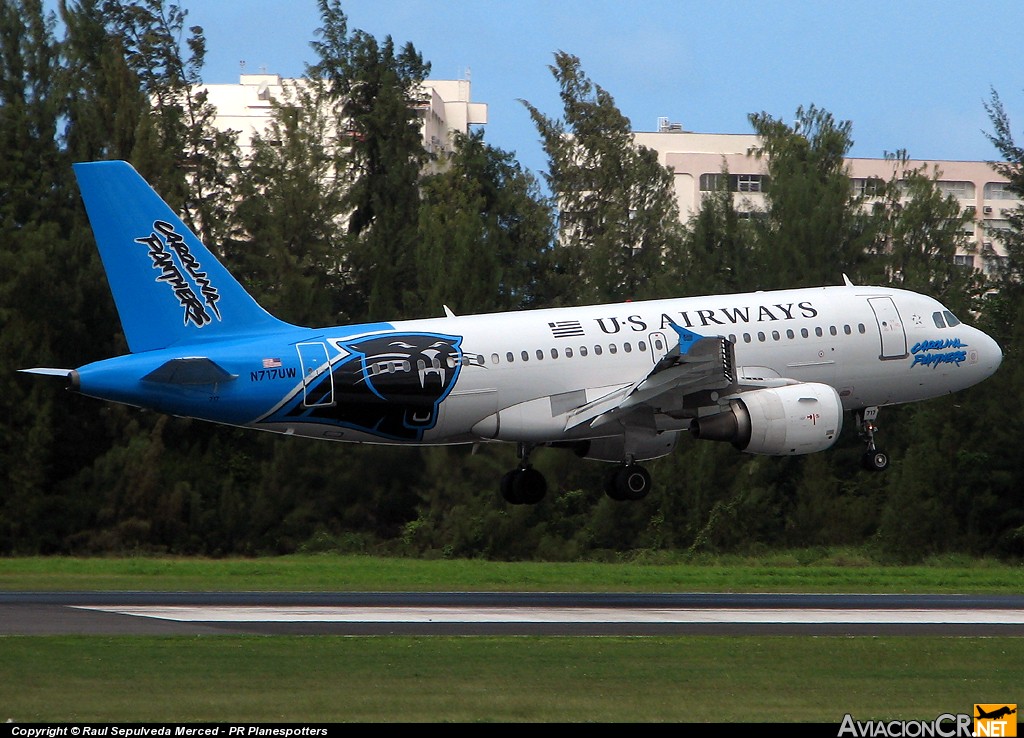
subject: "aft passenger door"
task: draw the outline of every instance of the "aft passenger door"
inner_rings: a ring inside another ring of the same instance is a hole
[[[323,342],[297,343],[296,345],[301,365],[304,397],[304,406],[309,407],[330,406],[334,404],[333,389],[333,375],[330,370],[330,364],[326,346]]]

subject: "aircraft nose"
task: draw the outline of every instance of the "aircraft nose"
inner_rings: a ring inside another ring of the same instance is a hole
[[[1003,353],[1000,346],[995,340],[985,333],[981,333],[980,349],[979,354],[979,366],[984,372],[984,377],[991,376],[999,367],[1003,359]]]

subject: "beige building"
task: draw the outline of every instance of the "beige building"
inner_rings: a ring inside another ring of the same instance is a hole
[[[634,134],[637,143],[658,152],[660,162],[674,172],[675,190],[681,216],[685,221],[698,211],[704,194],[717,189],[723,171],[728,171],[735,205],[740,212],[752,211],[763,207],[767,170],[765,161],[754,157],[750,152],[760,144],[755,134],[707,134],[684,131],[681,126],[661,118],[658,131]],[[927,172],[939,170],[939,185],[943,191],[957,198],[963,210],[975,216],[969,232],[977,245],[974,253],[963,253],[955,257],[958,263],[987,271],[1005,255],[999,233],[1009,227],[1005,212],[1021,204],[1021,199],[1006,189],[1007,179],[995,171],[989,163],[976,161],[912,160],[907,163],[912,168],[925,167]],[[853,185],[863,192],[871,179],[891,180],[893,174],[893,163],[884,159],[851,158],[847,160]]]
[[[219,111],[213,123],[217,129],[239,131],[239,144],[243,157],[249,153],[254,132],[264,134],[270,121],[273,101],[286,102],[293,97],[290,93],[302,80],[284,78],[275,74],[241,74],[239,84],[209,84],[203,86],[208,92],[208,101]],[[421,118],[424,147],[430,152],[439,154],[451,149],[454,132],[468,133],[469,125],[487,124],[488,109],[486,104],[472,102],[470,80],[428,80],[423,83],[422,96],[416,108]]]
[[[763,208],[767,165],[750,154],[760,143],[755,134],[707,134],[686,131],[662,118],[656,132],[635,132],[635,142],[658,152],[660,162],[674,172],[675,192],[682,220],[687,220],[700,209],[702,196],[718,187],[723,170],[728,171],[735,205],[742,212]],[[926,167],[926,171],[940,170],[940,188],[959,199],[962,208],[975,216],[969,232],[977,246],[973,253],[958,254],[957,263],[988,271],[1004,254],[999,233],[1009,227],[1005,212],[1019,205],[1022,200],[1006,189],[1007,181],[986,162],[913,160],[908,163],[911,168]],[[274,100],[287,101],[289,88],[302,82],[273,74],[242,74],[238,84],[214,84],[205,86],[218,114],[214,123],[219,130],[237,130],[243,157],[250,151],[253,132],[264,132],[269,122]],[[471,81],[465,80],[428,80],[423,83],[422,97],[415,107],[421,116],[424,149],[439,155],[451,150],[454,132],[469,133],[469,126],[488,123],[487,104],[471,102]],[[854,185],[863,189],[872,178],[888,180],[893,176],[893,164],[885,159],[850,158],[848,162]]]

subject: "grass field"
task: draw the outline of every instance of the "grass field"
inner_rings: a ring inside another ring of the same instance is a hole
[[[974,703],[1018,702],[1023,676],[1024,638],[850,637],[443,637],[227,636],[183,637],[0,637],[0,722],[439,722],[821,722],[838,724],[848,712],[857,720],[931,720],[943,713],[970,713]],[[316,556],[242,560],[146,559],[0,559],[0,590],[539,591],[922,592],[1021,593],[1023,569],[991,562],[939,561],[916,567],[878,567],[851,555],[804,552],[750,560],[718,560],[700,563],[545,564],[462,561],[428,561],[339,556]]]

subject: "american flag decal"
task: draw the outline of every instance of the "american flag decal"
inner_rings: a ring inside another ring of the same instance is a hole
[[[264,358],[262,361],[262,365],[264,369],[275,368],[282,366],[282,362],[280,358]]]
[[[551,322],[548,324],[552,331],[554,338],[564,338],[576,336],[583,336],[585,333],[580,322],[575,320],[563,321]]]

